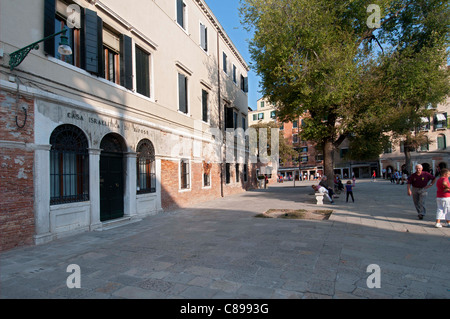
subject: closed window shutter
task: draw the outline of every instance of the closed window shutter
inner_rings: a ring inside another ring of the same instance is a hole
[[[56,0],[45,0],[44,7],[44,37],[52,35],[55,31],[55,26],[56,4]],[[44,42],[44,52],[49,55],[54,56],[55,54],[54,50],[55,46],[55,39],[54,37],[45,41]]]
[[[83,42],[82,47],[82,67],[87,71],[95,74],[99,74],[99,65],[101,62],[101,55],[99,55],[99,49],[102,45],[101,39],[99,39],[99,34],[101,34],[98,29],[99,25],[98,17],[96,12],[85,8],[83,17],[84,19],[82,37]]]
[[[137,92],[146,96],[150,97],[149,74],[149,55],[145,52],[140,49],[141,48],[136,47],[136,88]]]
[[[126,35],[122,35],[120,43],[121,50],[120,61],[120,81],[121,85],[130,90],[134,89],[133,88],[133,84],[132,61],[132,39]]]
[[[182,74],[178,74],[179,90],[179,110],[184,113],[187,113],[187,84],[186,77]]]

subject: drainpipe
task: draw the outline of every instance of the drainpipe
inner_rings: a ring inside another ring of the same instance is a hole
[[[217,32],[217,65],[218,87],[218,104],[219,124],[219,128],[222,134],[222,143],[224,139],[224,126],[222,122],[221,98],[221,92],[220,71],[220,60],[219,39],[219,32]],[[220,179],[221,197],[224,197],[223,176],[224,165],[223,162],[224,158],[224,154],[222,151],[222,158],[220,164]]]

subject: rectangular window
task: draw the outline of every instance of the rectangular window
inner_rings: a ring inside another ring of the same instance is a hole
[[[178,78],[179,98],[179,111],[180,111],[187,114],[188,113],[188,109],[187,90],[187,78],[184,74],[178,73]]]
[[[236,83],[237,83],[237,70],[235,65],[234,64],[232,70],[233,74],[232,72],[233,82]]]
[[[225,52],[223,52],[223,71],[228,74],[227,69],[227,54],[226,56]]]
[[[239,164],[235,164],[235,169],[236,177],[235,175],[236,181],[237,182],[241,181],[240,180],[240,169]]]
[[[237,129],[238,127],[238,114],[237,112],[233,112],[233,125],[234,129]]]
[[[190,187],[190,173],[189,160],[187,159],[182,159],[180,162],[180,175],[181,185],[181,189],[189,189]]]
[[[258,120],[264,119],[264,113],[258,113]]]
[[[225,128],[234,128],[234,111],[232,107],[229,107],[229,105],[225,105]]]
[[[210,175],[211,174],[204,173],[203,176],[203,181],[204,187],[208,187],[211,186]]]
[[[243,77],[245,76],[241,75],[241,90],[245,93],[249,92],[248,91],[248,77]]]
[[[447,114],[445,113],[439,113],[435,115],[435,119],[434,121],[435,125],[435,129],[446,129],[447,127]]]
[[[247,126],[246,122],[246,118],[243,114],[241,115],[242,119],[242,128],[245,132],[246,128],[246,124]]]
[[[67,29],[66,35],[68,39],[69,44],[72,49],[72,55],[61,55],[58,51],[59,44],[61,40],[61,35],[56,36],[54,42],[54,54],[55,58],[70,64],[81,68],[81,43],[80,45],[81,38],[81,34],[80,29],[72,28],[67,27],[65,22],[67,18],[57,13],[55,20],[55,33],[64,30],[62,29]]]
[[[253,114],[253,121],[256,121],[257,119],[257,114]]]
[[[139,93],[148,97],[150,97],[150,90],[149,67],[149,60],[150,55],[138,47],[136,46],[135,50],[136,66],[135,73],[136,71],[136,91]]]
[[[276,111],[271,111],[271,118],[274,119],[276,118]]]
[[[231,181],[230,163],[226,163],[226,184],[229,184]]]
[[[186,20],[186,5],[183,0],[177,0],[177,23],[184,29],[186,29],[186,24],[185,26]]]
[[[265,104],[265,102],[263,101],[260,102],[260,107],[263,108],[264,108]]]
[[[207,52],[208,50],[207,32],[207,27],[201,23],[200,24],[200,44],[203,50]]]
[[[243,169],[243,174],[244,182],[247,182],[248,180],[248,165],[246,164],[244,164]]]
[[[297,134],[293,134],[293,143],[298,143],[298,135]]]
[[[103,31],[103,43],[104,65],[104,78],[108,80],[117,84],[120,84],[120,36],[104,28]]]
[[[294,121],[293,122],[293,128],[298,128],[298,121],[296,120]]]
[[[203,90],[202,91],[202,119],[204,122],[208,122],[208,97],[209,95],[207,91]]]

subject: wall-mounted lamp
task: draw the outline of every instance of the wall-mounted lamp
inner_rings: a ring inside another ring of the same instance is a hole
[[[44,38],[14,52],[10,54],[10,59],[9,63],[10,67],[10,70],[12,70],[16,67],[21,64],[31,50],[36,49],[40,49],[38,44],[54,37],[61,34],[61,41],[58,48],[58,52],[62,55],[72,55],[72,50],[68,43],[68,38],[66,35],[67,29],[58,32]]]

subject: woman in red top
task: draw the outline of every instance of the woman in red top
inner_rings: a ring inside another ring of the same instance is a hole
[[[450,212],[450,184],[449,180],[450,172],[448,169],[442,169],[440,173],[440,177],[436,183],[437,187],[437,199],[436,197],[437,205],[436,222],[435,227],[439,228],[443,225],[440,223],[441,219],[445,219],[447,223],[447,227],[449,226]]]

